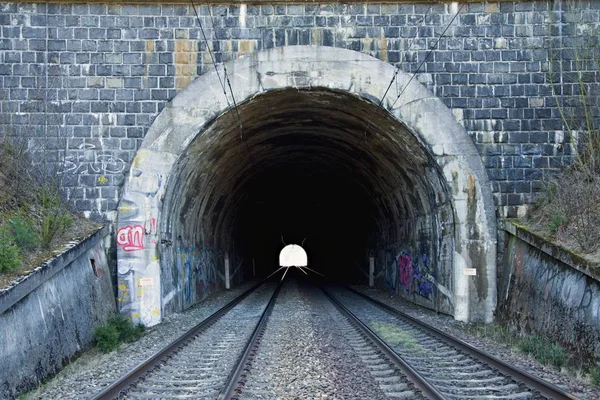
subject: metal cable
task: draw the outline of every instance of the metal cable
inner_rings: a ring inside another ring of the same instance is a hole
[[[418,73],[423,65],[431,54],[437,47],[440,41],[444,36],[447,31],[451,25],[458,16],[464,7],[466,3],[463,3],[451,20],[446,27],[440,36],[437,40],[433,47],[431,47],[425,57],[421,62],[418,67],[415,73],[414,73],[398,95],[391,107],[392,109],[398,100],[415,77]]]
[[[256,164],[250,151],[249,146],[243,134],[243,125],[231,84],[225,64],[223,62],[224,75],[222,79],[218,70],[215,56],[209,45],[205,31],[203,27],[195,4],[193,0],[189,0],[194,11],[198,25],[201,31],[201,33],[215,70],[221,87],[223,91],[229,110],[234,110],[238,120],[240,134],[240,138],[244,143],[252,164],[256,169]],[[207,4],[211,21],[215,35],[215,39],[219,40],[217,34],[211,9],[207,2]],[[224,83],[226,83],[231,95],[233,104],[233,109],[231,106],[227,93],[227,89]]]
[[[444,30],[440,35],[433,46],[429,50],[425,57],[421,62],[406,84],[405,84],[393,103],[390,108],[391,110],[402,95],[415,77],[418,73],[431,54],[438,46],[440,41],[444,36],[449,28],[458,16],[464,7],[466,3],[463,3],[447,25]],[[384,95],[380,101],[378,107],[380,107],[396,77],[400,69],[397,69]],[[368,129],[372,124],[372,120],[369,120],[369,123],[363,134],[364,140],[366,143],[366,134]]]
[[[383,102],[394,82],[395,81],[400,70],[400,66],[397,66],[395,72],[379,102],[377,107],[380,108]],[[424,23],[428,15],[432,8],[433,4],[431,4],[426,12],[423,17],[421,24]],[[418,28],[414,37],[410,39],[406,48],[410,49],[414,40],[415,40],[418,33]],[[364,140],[366,143],[366,134],[372,123],[371,119],[369,122],[363,133]]]

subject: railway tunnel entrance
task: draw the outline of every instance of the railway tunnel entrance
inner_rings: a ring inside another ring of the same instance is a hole
[[[132,165],[119,207],[117,235],[120,310],[150,326],[170,313],[187,308],[223,284],[226,265],[233,281],[266,275],[278,268],[278,256],[285,243],[302,243],[309,256],[310,267],[331,278],[351,282],[363,281],[371,263],[374,267],[376,285],[392,289],[409,300],[465,320],[491,321],[496,301],[496,233],[494,205],[488,181],[480,156],[468,135],[444,104],[408,75],[399,71],[381,106],[377,107],[395,73],[395,67],[363,54],[348,50],[308,46],[295,46],[269,50],[238,59],[227,65],[231,88],[225,97],[222,78],[215,71],[201,76],[169,103],[152,125]]]

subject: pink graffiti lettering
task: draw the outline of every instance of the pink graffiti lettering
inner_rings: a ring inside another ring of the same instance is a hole
[[[398,260],[399,272],[399,279],[400,283],[406,287],[409,293],[412,293],[413,289],[413,264],[411,258],[407,254],[403,254]]]
[[[117,233],[117,245],[123,248],[123,250],[127,252],[131,252],[144,249],[144,230],[143,226],[139,225],[135,225],[133,226],[125,226],[119,229]]]

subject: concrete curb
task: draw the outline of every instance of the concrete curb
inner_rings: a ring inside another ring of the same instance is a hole
[[[506,232],[518,238],[554,258],[586,275],[595,280],[600,282],[600,264],[596,264],[573,252],[561,246],[551,242],[540,235],[528,230],[523,226],[519,225],[515,221],[505,220],[502,227]]]
[[[7,288],[0,290],[0,314],[5,312],[59,272],[65,267],[69,265],[82,254],[94,246],[109,233],[109,227],[105,225],[101,228],[97,229],[82,240],[69,242],[63,250],[52,258],[46,261],[34,269],[32,273],[20,278]]]

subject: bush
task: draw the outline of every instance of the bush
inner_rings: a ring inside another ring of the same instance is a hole
[[[73,218],[70,214],[65,202],[62,198],[58,189],[54,190],[53,189],[43,188],[40,194],[40,200],[42,209],[41,224],[41,243],[44,248],[49,248],[52,241],[56,236],[61,235],[73,225]]]
[[[119,340],[122,342],[132,342],[140,338],[145,330],[145,326],[141,324],[134,325],[130,320],[119,314],[117,314],[109,319],[108,323],[114,325],[117,329],[119,333]]]
[[[114,325],[106,324],[96,328],[94,332],[97,347],[103,352],[107,353],[117,348],[119,341],[119,333],[117,329]]]
[[[553,96],[557,114],[561,118],[564,128],[562,134],[566,148],[562,149],[563,143],[556,143],[556,149],[563,152],[566,169],[560,175],[551,177],[543,197],[531,216],[553,235],[561,235],[557,239],[569,242],[588,254],[600,249],[600,163],[600,116],[598,109],[600,98],[596,79],[588,80],[588,75],[600,72],[600,33],[596,27],[586,23],[585,16],[587,9],[583,2],[571,2],[565,11],[573,21],[577,21],[586,27],[579,35],[568,43],[563,42],[559,39],[548,41],[548,77]],[[568,91],[564,90],[564,84],[573,89]],[[565,65],[570,65],[568,70],[563,69]],[[565,63],[565,57],[571,60]]]
[[[559,368],[567,363],[568,357],[568,352],[561,346],[555,343],[551,343],[536,335],[530,335],[521,340],[519,347],[525,354],[530,354],[538,361],[544,365],[552,365]]]
[[[568,223],[568,218],[562,214],[556,214],[558,215],[554,215],[548,224],[548,229],[554,234],[556,234],[560,228],[567,225]]]
[[[8,272],[18,268],[21,264],[20,251],[18,247],[14,243],[14,239],[7,230],[6,228],[0,226],[0,272]]]
[[[31,222],[20,213],[17,213],[9,219],[7,224],[14,238],[15,243],[22,249],[30,250],[35,248],[38,244],[39,240],[36,232],[35,232]]]
[[[103,352],[107,353],[117,348],[120,343],[129,343],[139,339],[145,331],[145,326],[141,324],[134,325],[130,320],[119,314],[117,314],[109,318],[105,324],[95,329],[95,337],[98,348]]]

